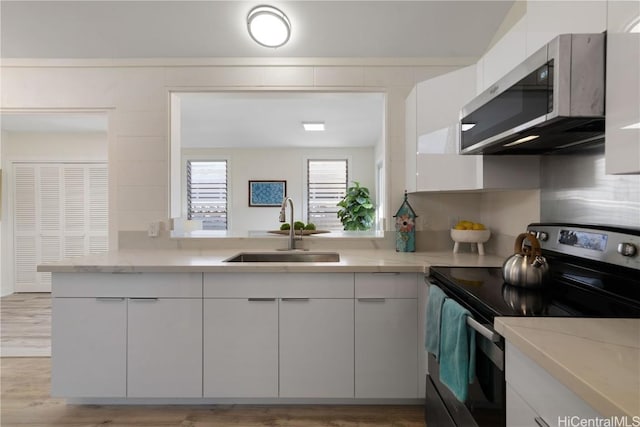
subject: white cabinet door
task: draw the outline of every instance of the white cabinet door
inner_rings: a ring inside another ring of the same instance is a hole
[[[417,299],[358,298],[355,304],[355,398],[418,398],[417,341]]]
[[[53,298],[52,305],[52,395],[63,397],[126,397],[126,337],[127,301],[123,298]]]
[[[354,336],[353,299],[292,299],[282,298],[280,305],[280,397],[297,398],[349,398],[354,396],[354,351],[353,342]]]
[[[605,166],[607,174],[615,174],[640,173],[640,3],[633,1],[608,1],[607,57],[605,145]]]
[[[506,384],[506,412],[507,426],[530,427],[540,427],[540,424],[537,424],[535,420],[540,417],[522,398],[513,388],[510,384]]]
[[[128,370],[127,381],[128,397],[202,397],[202,299],[140,298],[130,298],[128,304]]]
[[[244,397],[253,398],[278,396],[278,302],[276,298],[259,298],[245,299],[204,299],[204,324],[203,328],[204,346],[204,397]]]

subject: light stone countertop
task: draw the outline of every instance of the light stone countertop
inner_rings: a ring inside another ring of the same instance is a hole
[[[640,319],[565,318],[517,317],[497,317],[495,321],[495,329],[508,341],[519,349],[604,416],[640,416]]]
[[[227,263],[223,261],[240,252],[274,252],[273,250],[218,249],[214,250],[128,250],[114,251],[103,254],[63,260],[63,261],[38,265],[38,272],[103,272],[107,273],[120,272],[427,272],[431,265],[456,266],[501,266],[505,258],[493,255],[480,256],[473,253],[464,253],[454,254],[450,251],[432,252],[399,253],[392,250],[382,249],[338,249],[334,250],[324,249],[311,252],[339,252],[340,262],[296,263],[264,262],[260,263]]]

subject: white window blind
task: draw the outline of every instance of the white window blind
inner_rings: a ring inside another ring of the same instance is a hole
[[[317,229],[330,230],[343,230],[343,226],[337,215],[338,208],[337,203],[344,198],[347,189],[348,175],[348,163],[346,159],[332,160],[325,160],[309,159],[307,167],[308,179],[307,197],[308,215],[307,221],[315,224]]]
[[[227,180],[227,160],[205,161],[197,161],[193,160],[187,162],[187,216],[189,220],[196,219],[202,221],[202,229],[207,230],[227,230],[227,197],[228,193]]]

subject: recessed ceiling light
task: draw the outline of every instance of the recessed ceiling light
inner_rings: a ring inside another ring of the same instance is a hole
[[[518,139],[518,140],[502,145],[505,147],[515,146],[516,145],[539,138],[539,135],[531,135]]]
[[[276,48],[285,45],[291,36],[291,25],[287,16],[280,10],[274,7],[266,5],[263,5],[252,8],[247,17],[247,25],[248,31],[253,40],[259,44],[266,47]]]
[[[305,131],[325,131],[325,126],[324,122],[303,122],[302,124],[304,128]]]

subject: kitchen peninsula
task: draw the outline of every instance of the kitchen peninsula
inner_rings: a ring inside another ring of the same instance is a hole
[[[417,403],[424,394],[423,312],[425,293],[424,274],[430,265],[472,266],[501,265],[502,257],[450,252],[399,253],[383,249],[339,249],[340,262],[285,263],[281,262],[224,262],[239,252],[258,252],[241,249],[209,250],[126,250],[38,266],[40,271],[53,272],[52,367],[52,394],[76,403],[351,403]]]

